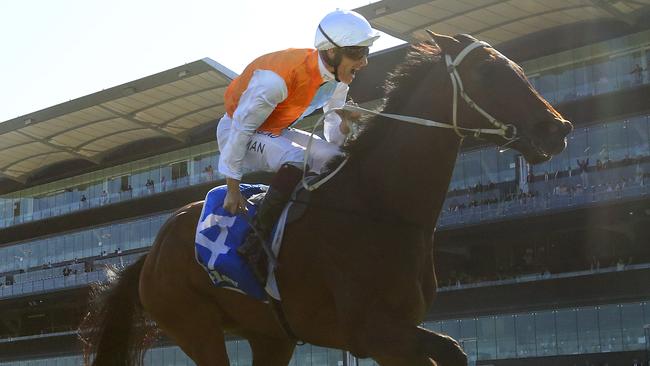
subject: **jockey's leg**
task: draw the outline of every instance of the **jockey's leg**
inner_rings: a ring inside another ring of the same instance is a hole
[[[272,229],[302,176],[302,172],[306,146],[310,138],[309,134],[303,131],[291,129],[283,131],[281,135],[274,135],[266,133],[256,133],[251,139],[244,163],[251,170],[277,171],[252,223],[256,230],[265,240],[269,240]],[[237,251],[251,266],[259,281],[264,285],[267,275],[267,259],[257,234],[251,232]],[[319,173],[325,162],[332,157],[341,153],[337,146],[329,143],[315,136],[306,162],[312,171]]]
[[[280,216],[298,182],[302,177],[302,170],[294,164],[288,163],[284,163],[280,168],[272,180],[268,190],[252,221],[255,230],[250,232],[245,241],[236,251],[248,262],[251,267],[258,280],[264,285],[267,275],[267,258],[260,239],[269,241],[273,227]]]

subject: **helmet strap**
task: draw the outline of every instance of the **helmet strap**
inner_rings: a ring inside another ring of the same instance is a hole
[[[338,77],[338,68],[340,65],[342,61],[342,53],[339,47],[338,47],[334,49],[335,55],[332,59],[327,52],[329,50],[323,50],[319,51],[320,54],[323,59],[328,65],[333,67],[334,68],[334,72],[333,72],[336,82],[340,82],[339,78]]]

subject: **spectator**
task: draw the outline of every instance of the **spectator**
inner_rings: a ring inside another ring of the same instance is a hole
[[[589,158],[584,159],[586,160],[582,160],[578,159],[576,160],[580,171],[580,173],[587,172],[589,163]]]
[[[214,176],[214,170],[211,164],[205,168],[205,170],[207,175],[207,179],[210,181],[213,180]]]
[[[631,71],[630,74],[633,75],[633,83],[635,84],[639,84],[642,82],[644,69],[637,63]]]
[[[604,162],[603,163],[603,169],[607,169],[610,168],[611,164],[611,161],[609,157],[606,157]]]
[[[154,193],[154,183],[152,179],[147,179],[145,186],[147,189],[147,191],[149,194]]]
[[[599,171],[603,170],[604,169],[602,161],[599,159],[597,159],[596,166],[596,170]]]
[[[592,256],[591,265],[591,270],[594,271],[594,270],[597,271],[600,269],[600,261],[594,256]]]
[[[103,190],[101,194],[100,200],[100,204],[103,205],[107,203],[108,203],[108,194],[106,190]]]
[[[577,163],[579,168],[581,181],[582,182],[582,186],[587,187],[588,185],[588,178],[587,174],[589,162],[589,158],[584,159],[586,160],[581,160],[577,159]]]
[[[161,185],[161,192],[162,192],[166,191],[166,178],[167,177],[163,176],[162,175],[160,183]]]

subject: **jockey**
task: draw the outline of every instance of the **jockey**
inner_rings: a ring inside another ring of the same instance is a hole
[[[354,78],[356,72],[366,66],[369,47],[380,36],[364,17],[353,11],[337,10],[326,15],[317,27],[315,39],[315,49],[289,49],[264,55],[251,62],[241,74],[231,82],[224,95],[226,113],[217,125],[217,137],[220,153],[218,168],[220,173],[226,176],[227,192],[223,207],[232,214],[246,213],[246,201],[240,191],[239,184],[244,173],[254,171],[270,171],[277,172],[272,180],[268,191],[252,223],[267,241],[274,225],[303,173],[304,153],[310,137],[308,132],[290,128],[292,124],[322,107],[325,112],[333,108],[342,107],[345,103],[350,84]],[[340,153],[339,146],[344,142],[349,130],[349,124],[333,112],[325,118],[324,129],[325,140],[314,137],[307,163],[310,171],[319,173],[329,159]],[[266,276],[266,257],[256,235],[250,234],[238,251],[251,266],[263,284]]]

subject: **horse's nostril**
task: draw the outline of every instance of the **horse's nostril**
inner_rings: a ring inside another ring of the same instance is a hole
[[[573,129],[572,125],[569,121],[559,118],[555,118],[549,125],[549,127],[547,127],[548,131],[551,135],[560,135],[565,136],[570,133]]]
[[[573,131],[573,126],[571,122],[567,120],[562,120],[562,122],[564,129],[565,134],[568,134]]]
[[[561,118],[552,118],[554,119],[541,121],[535,124],[534,128],[535,134],[541,138],[563,138],[570,133],[573,129],[572,124],[568,121]]]

